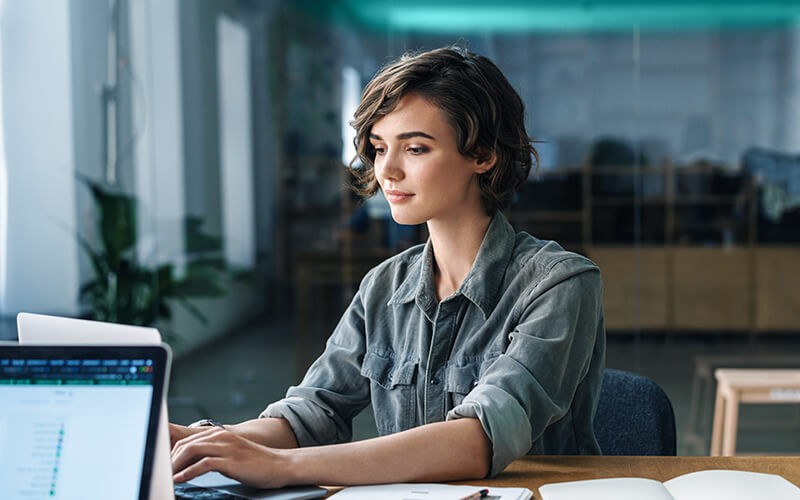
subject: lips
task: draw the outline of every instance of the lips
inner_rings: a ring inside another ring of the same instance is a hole
[[[413,196],[413,194],[397,190],[388,190],[384,192],[387,199],[390,203],[400,203],[409,199]]]

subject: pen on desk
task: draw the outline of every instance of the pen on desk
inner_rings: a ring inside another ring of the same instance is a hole
[[[481,490],[466,496],[460,499],[461,500],[478,500],[483,498],[487,496],[490,490],[486,489],[481,489]]]

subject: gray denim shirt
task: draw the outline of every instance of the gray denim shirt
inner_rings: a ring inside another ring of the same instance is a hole
[[[523,232],[516,234],[502,213],[496,214],[490,224],[474,264],[458,291],[440,302],[436,301],[431,243],[416,246],[381,263],[364,277],[357,293],[327,343],[324,353],[312,364],[301,383],[289,389],[286,398],[266,407],[261,417],[283,417],[289,421],[300,446],[346,442],[352,439],[352,418],[371,402],[379,434],[386,435],[433,422],[469,417],[479,419],[493,446],[490,476],[501,472],[512,460],[527,454],[600,454],[592,424],[602,378],[605,350],[601,278],[598,268],[586,258]]]

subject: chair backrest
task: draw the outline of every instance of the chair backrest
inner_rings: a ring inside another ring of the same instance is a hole
[[[603,455],[676,455],[676,429],[673,408],[667,395],[657,383],[646,377],[635,373],[607,368],[604,373],[598,405],[594,421],[594,431]]]

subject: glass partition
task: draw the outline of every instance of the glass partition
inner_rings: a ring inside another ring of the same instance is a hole
[[[633,370],[655,378],[671,395],[679,424],[679,453],[708,453],[713,395],[713,369],[722,366],[797,366],[798,359],[779,355],[800,345],[800,296],[798,239],[800,140],[798,133],[800,6],[734,2],[640,2],[633,6],[616,2],[503,2],[489,6],[471,2],[353,2],[342,0],[320,10],[300,1],[284,15],[314,29],[315,35],[285,33],[294,65],[320,71],[315,78],[304,78],[292,92],[306,97],[286,100],[289,108],[313,113],[320,103],[307,96],[338,78],[328,74],[328,63],[355,68],[365,83],[380,66],[405,52],[456,43],[493,58],[519,91],[526,105],[528,130],[537,142],[541,163],[507,213],[515,227],[589,256],[600,266],[604,278],[609,367]],[[301,343],[300,367],[314,358],[366,269],[390,253],[427,237],[424,228],[397,228],[376,200],[360,205],[344,193],[339,216],[328,218],[331,231],[321,232],[322,219],[314,218],[315,244],[295,253],[297,334]],[[305,186],[330,186],[339,181],[332,169],[305,177]],[[796,449],[777,438],[769,445],[777,450]],[[331,319],[309,318],[309,311],[326,310]],[[327,33],[324,47],[315,43],[319,33]],[[335,150],[325,161],[336,162]]]
[[[15,338],[14,317],[20,310],[157,325],[179,353],[206,353],[179,363],[176,394],[191,396],[221,421],[251,417],[298,379],[322,348],[366,270],[393,253],[426,240],[426,228],[395,225],[381,196],[362,202],[348,190],[351,131],[347,128],[361,88],[382,65],[407,51],[459,44],[493,59],[519,92],[527,107],[526,123],[540,154],[540,163],[506,214],[517,228],[594,259],[603,272],[609,365],[649,375],[666,389],[677,411],[680,453],[708,453],[714,368],[722,366],[797,366],[800,343],[800,83],[800,6],[794,2],[587,2],[395,0],[269,1],[96,0],[39,2],[0,0],[0,321],[2,338]],[[209,370],[233,333],[253,332],[257,348],[233,347],[236,355],[215,372]],[[192,372],[201,381],[237,387],[205,398],[206,385],[191,386]],[[776,437],[769,451],[797,451],[796,443]],[[757,451],[762,442],[742,440],[742,448]],[[259,382],[262,372],[272,382],[263,391]],[[365,421],[359,436],[374,432]]]

